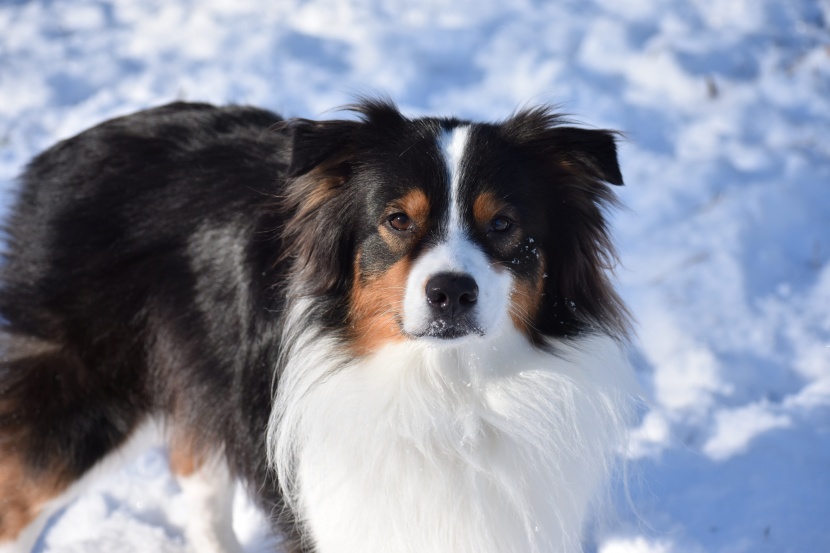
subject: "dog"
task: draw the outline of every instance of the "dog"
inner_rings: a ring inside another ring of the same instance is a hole
[[[631,318],[612,286],[610,272],[616,260],[606,214],[617,202],[613,187],[623,183],[616,152],[616,132],[575,127],[547,106],[523,109],[500,123],[478,123],[452,118],[407,118],[387,99],[362,99],[343,120],[288,119],[251,107],[175,103],[104,122],[39,154],[27,167],[6,225],[7,243],[0,285],[0,552],[30,552],[49,517],[72,500],[96,475],[156,434],[164,437],[173,471],[190,503],[186,537],[199,553],[241,551],[232,530],[230,499],[239,480],[283,536],[285,551],[331,553],[479,553],[579,551],[582,530],[605,491],[629,427],[636,384],[625,355]]]

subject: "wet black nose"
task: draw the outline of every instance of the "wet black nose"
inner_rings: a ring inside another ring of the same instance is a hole
[[[451,273],[439,273],[430,278],[426,285],[426,294],[427,302],[436,313],[447,317],[451,319],[467,312],[476,304],[479,289],[474,279],[467,274]]]

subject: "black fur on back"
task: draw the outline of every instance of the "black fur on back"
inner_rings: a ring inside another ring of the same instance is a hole
[[[23,177],[19,197],[5,228],[9,237],[0,283],[3,360],[0,364],[0,433],[19,436],[15,445],[31,468],[76,479],[129,435],[148,412],[164,415],[199,445],[224,448],[235,473],[245,475],[268,509],[278,508],[277,488],[266,471],[264,430],[271,403],[271,389],[281,313],[279,217],[273,207],[282,191],[287,137],[269,130],[281,118],[260,109],[177,103],[106,122],[47,150],[32,161]]]

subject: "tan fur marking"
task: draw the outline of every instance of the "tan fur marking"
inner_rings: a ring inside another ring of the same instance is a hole
[[[497,198],[492,192],[482,192],[475,200],[473,206],[473,216],[480,227],[487,227],[490,223],[505,207],[505,203]]]
[[[360,256],[358,256],[354,268],[355,278],[351,296],[350,321],[354,339],[354,348],[358,354],[366,354],[377,350],[386,343],[404,340],[396,315],[402,311],[403,302],[407,278],[410,270],[410,259],[405,257],[390,267],[388,271],[362,283],[360,271]]]
[[[541,263],[536,277],[531,281],[519,278],[515,279],[515,284],[511,294],[511,300],[510,315],[514,325],[517,329],[527,334],[533,327],[533,323],[538,313],[544,288],[544,277],[545,267],[544,258],[540,258]]]
[[[179,477],[186,477],[190,476],[198,470],[204,463],[204,457],[195,446],[192,438],[180,435],[170,440],[169,447],[169,464],[172,473]]]
[[[69,486],[69,482],[58,475],[60,472],[46,474],[36,477],[28,474],[12,446],[0,449],[0,543],[15,540],[23,529],[33,522],[48,501],[57,496]],[[0,439],[7,439],[4,435]]]

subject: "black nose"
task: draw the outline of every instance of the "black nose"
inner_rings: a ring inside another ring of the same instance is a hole
[[[474,279],[470,275],[454,273],[439,273],[430,278],[426,285],[426,295],[427,301],[435,312],[447,316],[451,319],[467,312],[476,304],[478,293],[478,287]]]

